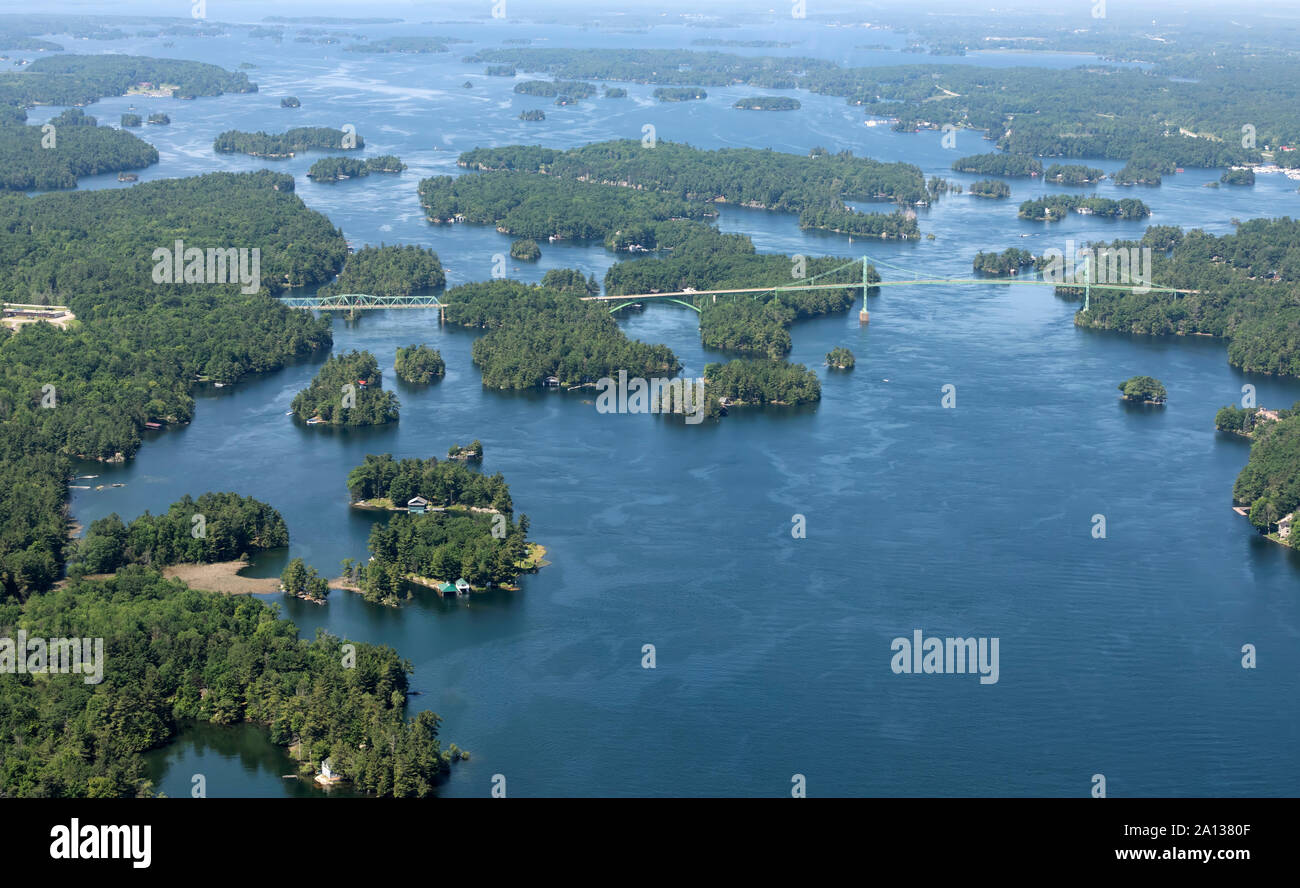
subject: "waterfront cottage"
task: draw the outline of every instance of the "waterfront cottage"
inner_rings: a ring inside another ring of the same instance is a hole
[[[1294,517],[1294,513],[1290,513],[1278,521],[1278,532],[1279,538],[1284,540],[1289,538],[1292,528],[1292,524]]]
[[[430,501],[418,495],[408,500],[407,507],[409,512],[415,514],[423,514],[427,511]]]

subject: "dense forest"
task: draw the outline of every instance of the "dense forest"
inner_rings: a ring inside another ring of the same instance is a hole
[[[407,168],[400,158],[390,155],[381,155],[363,160],[354,158],[340,157],[323,158],[313,163],[306,176],[317,182],[335,182],[340,180],[365,177],[373,173],[395,174],[401,172]]]
[[[147,511],[127,526],[116,513],[92,522],[69,567],[69,575],[111,573],[128,564],[138,564],[158,569],[176,563],[209,563],[229,561],[250,555],[259,550],[285,547],[289,542],[288,529],[280,513],[265,503],[233,493],[209,493],[194,499],[187,495],[171,506],[165,514],[154,516]]]
[[[525,95],[545,97],[558,97],[563,96],[573,101],[596,96],[596,87],[589,83],[574,81],[553,81],[531,80],[520,82],[514,86],[514,92]]]
[[[376,524],[372,529],[369,542],[370,560],[358,568],[358,583],[368,601],[393,604],[409,596],[406,585],[408,580],[418,578],[426,584],[454,582],[462,578],[476,589],[513,584],[530,563],[530,547],[526,536],[529,524],[526,515],[515,522],[507,516],[452,510],[427,512],[423,514],[396,513],[386,524]]]
[[[96,125],[95,118],[87,117],[78,109],[71,109],[49,121],[55,130],[47,132],[40,126],[0,125],[0,188],[19,191],[68,189],[77,187],[78,177],[143,168],[158,162],[158,153],[152,145],[121,129]]]
[[[1146,245],[1153,249],[1154,285],[1200,291],[1179,296],[1158,292],[1140,293],[1093,290],[1090,312],[1076,315],[1076,324],[1141,334],[1207,334],[1227,338],[1229,363],[1246,371],[1300,376],[1300,313],[1291,294],[1300,278],[1300,222],[1285,217],[1280,219],[1255,219],[1240,224],[1234,233],[1216,237],[1198,229],[1185,233],[1172,226],[1151,226],[1141,242],[1117,241],[1112,246],[1126,248]]]
[[[359,150],[365,147],[364,139],[358,134],[324,127],[300,127],[289,129],[284,134],[253,133],[231,130],[219,134],[214,141],[214,150],[219,153],[240,153],[274,159],[282,159],[307,150]]]
[[[674,375],[681,367],[675,355],[664,345],[653,346],[628,338],[601,304],[581,302],[577,296],[507,280],[462,285],[447,292],[446,319],[451,323],[489,331],[472,345],[473,362],[481,369],[483,385],[493,388],[524,389],[539,387],[554,375],[564,387],[586,383],[626,370],[630,376],[648,377]]]
[[[354,351],[333,355],[326,361],[308,387],[296,395],[291,406],[292,413],[300,420],[346,426],[363,426],[378,425],[397,421],[399,417],[399,403],[393,392],[382,390],[382,377],[376,360],[370,352]]]
[[[701,100],[707,98],[707,93],[704,89],[683,87],[667,88],[661,88],[653,90],[653,96],[661,102],[681,102],[695,100]]]
[[[1150,210],[1142,201],[1132,198],[1125,198],[1118,201],[1093,195],[1089,197],[1079,195],[1053,194],[1023,202],[1018,209],[1020,218],[1036,221],[1058,221],[1064,218],[1071,212],[1075,212],[1122,219],[1138,219],[1150,216]]]
[[[600,285],[594,274],[586,278],[580,270],[570,269],[551,269],[546,272],[541,283],[543,288],[579,296],[594,296],[600,294]]]
[[[128,567],[106,581],[81,580],[26,601],[0,604],[0,627],[23,627],[31,637],[104,638],[104,681],[89,685],[78,675],[41,676],[0,674],[0,795],[11,797],[133,797],[153,794],[140,753],[173,740],[183,719],[197,719],[218,724],[253,723],[267,727],[272,742],[283,747],[298,744],[306,775],[325,757],[358,789],[384,796],[428,796],[449,767],[438,742],[438,716],[426,711],[409,720],[404,716],[410,665],[389,648],[355,642],[355,666],[345,667],[339,639],[321,633],[311,642],[298,638],[298,629],[256,598],[198,593],[145,567]]]
[[[1117,388],[1122,394],[1123,400],[1146,403],[1163,404],[1167,401],[1167,391],[1164,385],[1158,380],[1150,376],[1141,375],[1130,378],[1118,384]]]
[[[257,85],[249,82],[245,74],[229,72],[217,66],[198,62],[112,54],[94,55],[78,54],[40,57],[20,73],[0,74],[0,106],[15,109],[17,122],[23,121],[22,110],[37,105],[85,106],[105,97],[120,96],[145,85],[156,87],[164,84],[173,88],[173,96],[177,98],[257,92]]]
[[[373,503],[377,500],[387,500],[393,507],[404,508],[411,498],[421,495],[436,507],[461,507],[493,510],[508,514],[514,511],[508,486],[500,473],[488,476],[469,468],[460,461],[450,460],[439,461],[435,458],[394,460],[391,454],[367,455],[363,463],[352,470],[347,479],[348,491],[353,500]]]
[[[1249,509],[1249,520],[1264,533],[1273,530],[1279,520],[1300,508],[1300,416],[1288,415],[1276,421],[1260,423],[1256,426],[1249,459],[1236,480],[1233,491],[1234,502]],[[1297,533],[1292,533],[1285,542],[1294,547],[1300,542]]]
[[[29,325],[16,334],[0,333],[0,511],[0,595],[25,596],[48,588],[58,575],[64,556],[66,479],[72,474],[68,456],[123,460],[139,449],[145,421],[186,422],[194,415],[189,389],[201,378],[234,382],[246,374],[277,369],[289,360],[329,346],[329,323],[287,308],[261,294],[243,295],[237,285],[153,285],[151,251],[182,237],[194,245],[257,244],[262,251],[263,284],[276,293],[287,285],[327,280],[342,264],[347,248],[340,233],[292,193],[292,178],[263,171],[151,182],[126,189],[0,197],[0,285],[14,302],[69,305],[79,321],[65,331],[46,324]],[[64,246],[70,239],[78,244],[77,256],[70,258]]]
[[[999,153],[997,152],[963,157],[953,162],[952,167],[954,171],[988,176],[1021,177],[1037,176],[1043,173],[1042,163],[1035,158],[1023,155]]]
[[[1044,181],[1070,186],[1077,186],[1094,185],[1106,177],[1103,170],[1082,165],[1068,164],[1064,165],[1053,163],[1044,172]]]
[[[997,276],[1005,276],[1015,274],[1021,269],[1035,264],[1035,257],[1028,251],[1016,248],[1008,248],[1000,253],[992,252],[986,253],[980,250],[973,259],[973,270],[978,273]]]
[[[459,165],[472,169],[545,173],[555,178],[593,182],[659,192],[690,201],[721,201],[786,212],[799,212],[844,201],[890,201],[912,204],[927,199],[926,181],[918,166],[902,163],[884,163],[843,152],[814,157],[743,148],[708,151],[662,140],[649,147],[638,141],[625,140],[592,144],[565,151],[529,146],[477,149],[461,154]]]
[[[972,196],[989,199],[1002,199],[1010,196],[1011,190],[1008,184],[999,180],[984,179],[971,184],[969,192]]]
[[[462,41],[447,37],[437,36],[396,36],[350,45],[346,51],[377,54],[394,53],[413,53],[417,54],[440,53],[449,51],[448,43],[458,43]]]
[[[1162,183],[1162,170],[1156,166],[1149,166],[1140,161],[1133,160],[1116,172],[1113,178],[1116,185],[1132,185],[1157,186]],[[1163,172],[1172,172],[1172,170],[1166,170]]]
[[[804,229],[817,229],[856,236],[907,239],[918,239],[921,234],[914,213],[895,212],[890,214],[878,213],[862,213],[840,204],[826,206],[804,210],[799,217],[799,228]]]
[[[737,359],[724,363],[712,363],[705,365],[704,376],[707,396],[725,400],[727,406],[776,405],[794,405],[819,401],[821,394],[820,383],[815,373],[801,364],[790,364],[782,361]]]
[[[791,97],[775,96],[758,96],[737,100],[731,107],[742,110],[769,111],[785,111],[798,110],[802,107],[800,101]]]
[[[445,285],[445,274],[437,254],[430,249],[413,245],[382,245],[365,247],[349,256],[337,280],[319,288],[318,294],[324,296],[349,293],[388,297],[407,297],[419,291],[439,288]]]
[[[443,377],[445,373],[445,363],[438,351],[424,344],[413,344],[407,347],[401,347],[397,349],[394,368],[396,376],[404,382],[415,385],[425,385]]]
[[[1219,181],[1224,184],[1235,185],[1253,186],[1255,183],[1255,174],[1252,168],[1235,168],[1226,171],[1221,174]]]
[[[631,192],[609,186],[513,172],[500,171],[455,177],[439,176],[420,181],[419,196],[431,222],[465,222],[493,225],[504,233],[530,238],[601,239],[633,223],[678,218],[704,218],[715,212],[706,205],[651,192]]]

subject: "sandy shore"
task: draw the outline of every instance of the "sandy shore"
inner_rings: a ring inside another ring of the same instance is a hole
[[[279,592],[281,584],[279,578],[252,578],[240,576],[238,572],[249,566],[247,561],[235,561],[207,564],[175,564],[164,569],[163,574],[169,579],[180,579],[193,589],[228,594],[262,594]]]

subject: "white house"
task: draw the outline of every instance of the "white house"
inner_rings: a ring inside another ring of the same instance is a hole
[[[1290,513],[1278,521],[1278,534],[1281,539],[1287,539],[1291,532],[1294,513]]]

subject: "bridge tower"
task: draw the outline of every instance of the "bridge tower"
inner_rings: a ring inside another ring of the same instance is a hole
[[[862,293],[863,301],[862,308],[859,315],[860,324],[868,324],[870,318],[867,306],[867,297],[869,280],[868,275],[868,258],[864,255],[862,259]]]

